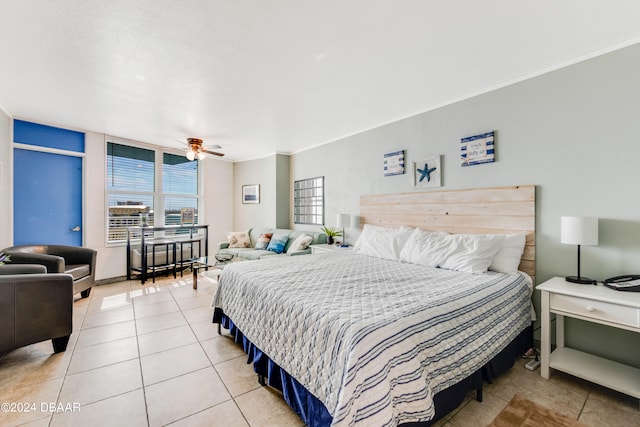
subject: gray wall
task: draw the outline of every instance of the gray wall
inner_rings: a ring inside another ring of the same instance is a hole
[[[271,156],[263,159],[234,163],[233,193],[234,207],[234,219],[233,226],[235,231],[245,231],[250,228],[255,227],[274,227],[276,222],[276,190],[275,186],[276,168],[275,156]],[[260,184],[260,204],[242,204],[242,185]]]
[[[289,210],[288,206],[290,194],[289,189],[290,178],[289,155],[276,154],[262,159],[234,163],[234,230],[243,231],[253,227],[274,228],[289,228]],[[242,204],[242,185],[260,184],[260,204]]]
[[[290,155],[276,154],[275,158],[276,164],[276,221],[275,226],[278,228],[288,229],[290,225],[289,217],[290,213],[289,209],[290,189]]]
[[[582,247],[582,275],[600,279],[624,273],[640,273],[640,199],[637,194],[640,180],[640,44],[439,109],[402,120],[329,144],[293,155],[291,159],[291,180],[325,175],[325,212],[327,225],[334,225],[337,212],[359,214],[359,195],[416,191],[413,187],[412,162],[431,155],[442,155],[443,189],[449,189],[537,184],[537,283],[553,277],[576,274],[576,247],[560,244],[560,217],[564,215],[596,216],[600,218],[600,244],[596,247]],[[570,345],[640,367],[640,341],[636,335],[577,321],[568,321],[567,341]],[[460,137],[488,130],[497,130],[496,163],[465,167],[460,167],[459,148]],[[383,177],[383,153],[405,149],[408,174],[391,177]],[[357,230],[346,230],[352,244],[357,236]]]
[[[12,242],[12,190],[11,192],[12,182],[10,173],[11,157],[12,123],[10,117],[0,109],[0,205],[0,249],[11,246]]]

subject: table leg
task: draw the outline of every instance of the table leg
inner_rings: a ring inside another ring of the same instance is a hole
[[[152,283],[155,283],[155,267],[156,263],[155,254],[155,246],[152,246]]]
[[[144,243],[144,239],[143,237],[142,242],[143,242],[141,246],[141,284],[144,285],[146,281],[147,277],[146,275],[147,263],[147,258],[146,260],[147,255],[146,246]]]
[[[176,254],[176,250],[177,244],[174,242],[172,245],[173,264],[173,276],[175,280],[177,278],[176,271],[177,261]]]
[[[183,277],[183,255],[184,251],[183,244],[186,242],[179,242],[178,244],[180,247],[179,253],[181,258],[180,263],[180,269],[181,277]]]
[[[549,292],[542,291],[541,294],[541,365],[541,376],[546,379],[549,379],[550,371],[550,361],[551,345],[550,341],[551,337],[550,330],[550,297]]]
[[[192,265],[193,279],[193,289],[197,289],[197,279],[198,271],[199,267],[194,264]]]

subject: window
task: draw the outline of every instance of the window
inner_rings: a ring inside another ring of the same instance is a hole
[[[107,242],[120,241],[126,240],[126,231],[128,227],[139,226],[142,218],[147,216],[148,225],[153,225],[154,221],[153,215],[155,170],[155,154],[153,150],[139,148],[108,142],[107,149],[108,235]]]
[[[199,195],[198,186],[198,161],[190,161],[182,156],[166,153],[151,149],[131,146],[112,142],[107,142],[107,213],[108,221],[107,242],[120,242],[126,240],[126,230],[130,227],[136,227],[144,223],[150,226],[179,225],[181,209],[187,207],[195,209],[194,220],[197,224]],[[156,180],[156,176],[160,176],[161,180]]]
[[[294,223],[299,224],[311,224],[324,225],[324,177],[317,177],[296,181],[294,183]]]
[[[164,211],[165,225],[180,225],[181,215],[181,209],[186,207],[195,209],[194,220],[194,224],[198,224],[198,161],[190,161],[183,156],[165,153],[163,153],[163,166],[162,181],[164,196]]]

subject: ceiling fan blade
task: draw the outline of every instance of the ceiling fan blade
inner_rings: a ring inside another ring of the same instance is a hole
[[[215,145],[211,145],[203,146],[203,149],[212,150],[218,150],[222,148],[222,146],[218,144],[213,144]]]
[[[209,154],[217,156],[222,157],[226,154],[222,153],[206,150],[207,149],[202,149],[203,152]]]

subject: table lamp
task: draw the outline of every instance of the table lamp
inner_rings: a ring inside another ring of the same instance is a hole
[[[598,245],[598,217],[561,217],[561,243],[566,244],[572,244],[577,245],[578,250],[577,254],[577,276],[568,276],[565,278],[567,282],[582,284],[596,284],[595,280],[581,276],[580,269],[580,249],[581,245]]]
[[[342,228],[342,242],[340,246],[343,247],[349,246],[346,243],[345,227],[346,228],[350,227],[351,220],[351,216],[348,214],[342,214],[338,213],[337,216],[336,225],[338,228]]]

